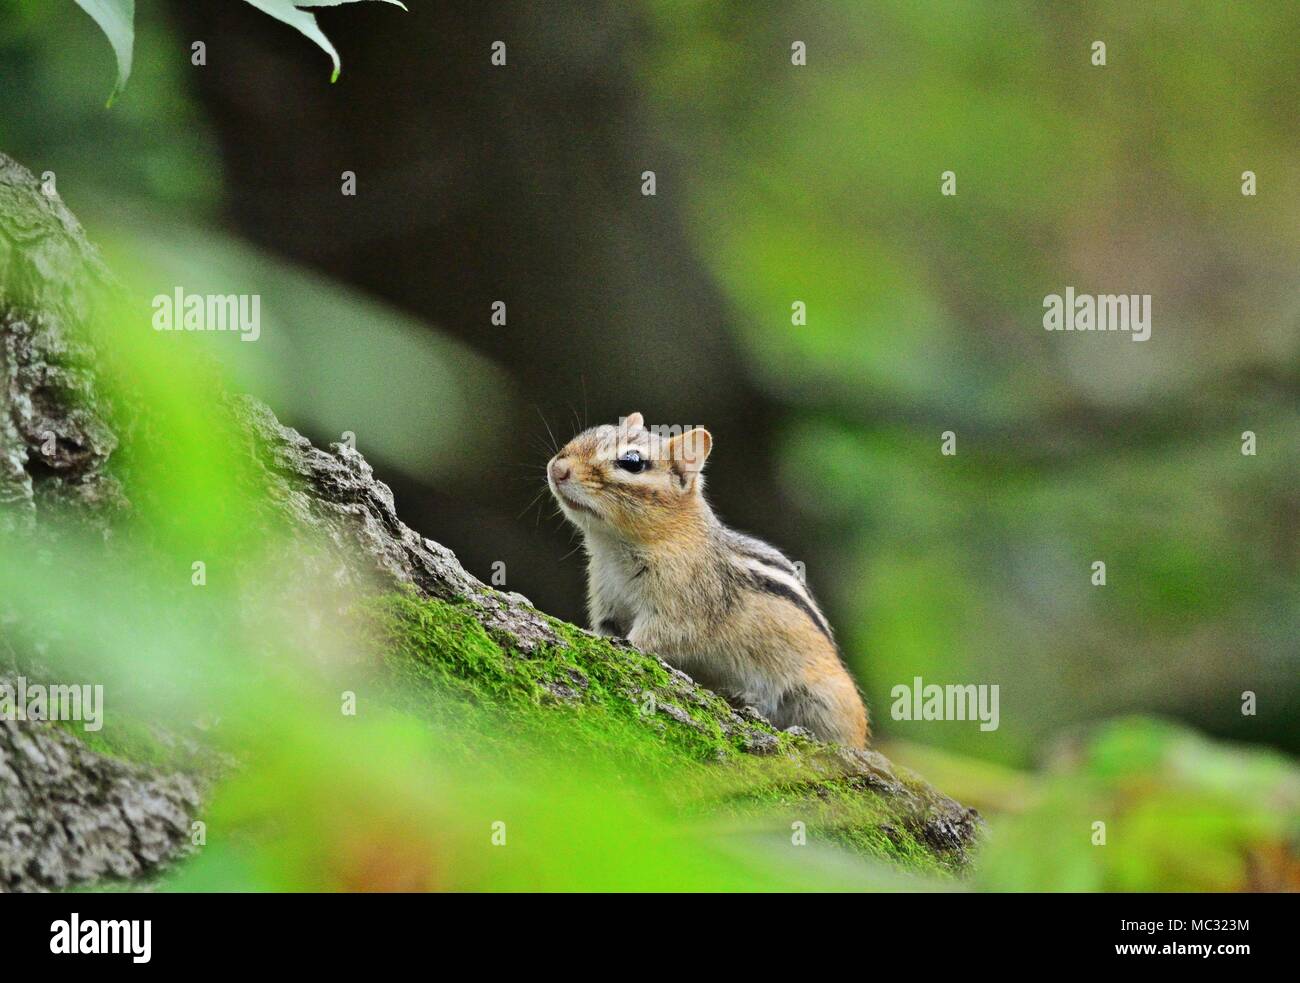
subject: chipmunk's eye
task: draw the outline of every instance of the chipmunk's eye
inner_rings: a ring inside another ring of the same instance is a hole
[[[623,470],[633,473],[639,473],[647,468],[650,462],[644,459],[639,451],[635,450],[627,450],[615,462],[616,466]]]

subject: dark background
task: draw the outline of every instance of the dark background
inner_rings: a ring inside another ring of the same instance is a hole
[[[555,562],[569,547],[570,533],[557,518],[537,524],[528,508],[541,474],[510,467],[545,460],[546,423],[562,443],[583,422],[606,422],[640,409],[653,419],[705,422],[720,435],[709,481],[719,504],[734,522],[786,541],[797,532],[782,514],[768,439],[778,408],[745,378],[728,320],[733,316],[683,231],[679,194],[641,198],[639,174],[650,165],[669,188],[681,172],[675,153],[647,125],[626,61],[650,26],[629,4],[429,4],[402,20],[380,6],[320,11],[320,24],[347,46],[345,84],[322,88],[320,53],[291,31],[278,31],[253,9],[212,0],[177,6],[182,36],[204,37],[214,58],[239,51],[241,70],[196,73],[196,90],[219,141],[229,194],[225,214],[242,237],[384,298],[432,322],[507,368],[516,391],[505,461],[490,462],[451,493],[389,475],[407,522],[452,547],[471,569],[486,577],[493,560],[509,557],[510,583],[548,611],[585,624],[583,562]],[[484,54],[498,38],[528,38],[508,49],[508,73],[493,68]],[[356,171],[363,193],[343,208],[336,192],[342,170]],[[494,300],[507,302],[508,326],[492,327],[488,313]]]

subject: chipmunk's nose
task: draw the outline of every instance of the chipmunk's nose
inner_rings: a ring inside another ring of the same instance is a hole
[[[553,480],[558,483],[562,482],[568,479],[572,472],[571,466],[566,459],[556,457],[550,462],[550,473]]]

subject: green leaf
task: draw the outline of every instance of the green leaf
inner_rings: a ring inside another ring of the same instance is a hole
[[[95,20],[110,41],[115,53],[118,71],[116,84],[108,100],[108,106],[122,90],[131,72],[134,34],[133,20],[134,16],[134,0],[76,0],[79,6]]]
[[[340,72],[340,59],[333,45],[318,27],[314,15],[299,9],[301,7],[315,7],[338,6],[345,3],[364,2],[364,0],[247,0],[247,2],[271,16],[293,27],[312,40],[331,57],[333,64],[331,82],[336,81]],[[405,6],[398,0],[378,0],[396,5],[406,10]]]

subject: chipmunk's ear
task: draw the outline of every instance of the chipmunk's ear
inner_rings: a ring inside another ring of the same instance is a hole
[[[638,412],[634,412],[623,419],[622,423],[625,429],[632,430],[643,427],[644,423],[642,414]]]
[[[667,455],[674,470],[684,477],[701,471],[710,452],[712,444],[711,434],[703,428],[696,428],[670,439],[666,445]]]

